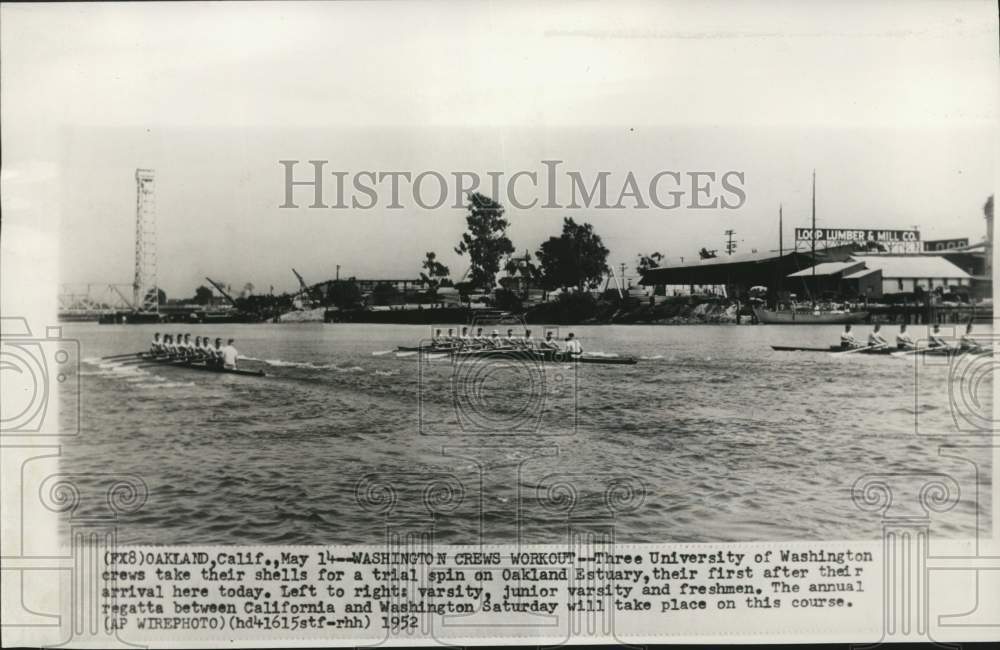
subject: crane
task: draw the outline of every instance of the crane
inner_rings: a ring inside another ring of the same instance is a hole
[[[301,293],[303,293],[315,304],[321,303],[322,301],[306,283],[302,276],[293,268],[291,270],[298,280],[301,287]]]
[[[220,284],[214,281],[211,278],[207,277],[205,279],[217,290],[218,290],[223,297],[236,309],[236,303],[234,299],[230,296]]]

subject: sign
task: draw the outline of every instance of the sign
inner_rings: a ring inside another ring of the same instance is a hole
[[[882,244],[896,244],[916,242],[920,241],[920,233],[916,230],[886,230],[864,229],[818,228],[814,230],[810,228],[795,228],[795,235],[796,241],[822,241],[828,243],[850,243],[855,242],[859,243],[874,242]]]
[[[928,252],[945,251],[955,249],[968,247],[969,243],[969,238],[958,238],[954,239],[932,240],[923,241],[923,251]]]

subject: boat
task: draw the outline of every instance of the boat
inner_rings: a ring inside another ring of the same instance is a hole
[[[901,356],[922,354],[928,356],[951,356],[961,354],[992,354],[992,349],[988,348],[976,351],[964,351],[954,348],[923,348],[918,351],[888,347],[875,349],[853,348],[857,354],[872,354]],[[850,348],[844,348],[838,345],[833,345],[826,347],[788,346],[771,345],[772,350],[788,352],[823,352],[827,353],[848,352]]]
[[[639,361],[634,357],[585,356],[573,356],[567,352],[554,350],[485,349],[478,350],[458,351],[449,352],[456,358],[472,358],[525,360],[556,363],[574,363],[612,365],[635,365]]]
[[[772,310],[754,307],[753,312],[759,322],[765,324],[854,324],[863,322],[869,317],[869,312],[860,310],[859,311],[798,309],[780,310]]]
[[[145,353],[137,356],[145,362],[159,365],[181,367],[187,369],[235,375],[261,377],[266,376],[266,372],[259,370],[252,370],[229,368],[213,365],[209,365],[200,361],[174,359],[170,357],[158,357]]]
[[[850,351],[852,348],[844,348],[838,345],[833,345],[825,347],[778,346],[772,344],[771,348],[776,351],[813,352],[824,352],[828,353],[845,352]],[[884,348],[875,348],[871,349],[855,348],[860,354],[880,354],[884,355],[899,351],[905,351],[890,347]]]

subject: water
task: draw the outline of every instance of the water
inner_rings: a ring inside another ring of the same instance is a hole
[[[246,367],[267,370],[261,379],[161,367],[139,368],[97,362],[96,357],[145,348],[156,326],[66,324],[63,333],[81,341],[82,435],[65,442],[63,470],[81,474],[84,488],[104,489],[111,473],[141,476],[150,493],[144,508],[120,518],[121,543],[372,543],[384,540],[386,531],[432,531],[440,542],[561,542],[572,529],[615,530],[619,542],[673,542],[872,538],[880,533],[879,514],[860,511],[851,500],[852,484],[863,475],[946,473],[962,490],[957,505],[932,519],[935,535],[968,536],[989,525],[990,461],[988,448],[967,452],[979,466],[978,504],[975,465],[937,451],[963,433],[948,394],[957,370],[944,358],[925,363],[887,357],[772,352],[769,344],[825,345],[838,340],[839,326],[574,326],[588,352],[639,356],[636,366],[536,364],[494,360],[454,365],[448,357],[429,359],[391,352],[398,345],[413,345],[428,334],[427,327],[344,324],[171,326],[169,331],[235,337]],[[914,478],[894,476],[894,506],[920,514]],[[991,414],[992,383],[988,377],[964,390]]]

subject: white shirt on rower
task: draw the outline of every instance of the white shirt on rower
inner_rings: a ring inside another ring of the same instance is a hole
[[[896,339],[897,345],[905,345],[909,346],[913,345],[913,340],[909,333],[900,331],[901,332],[897,334]]]
[[[871,346],[881,345],[885,345],[887,342],[881,334],[873,331],[869,334],[868,341],[868,345]]]
[[[578,355],[582,354],[582,346],[578,339],[573,338],[566,341],[566,351],[573,355]]]
[[[233,345],[226,345],[221,349],[223,362],[223,365],[228,368],[235,368],[238,360],[238,351]]]

